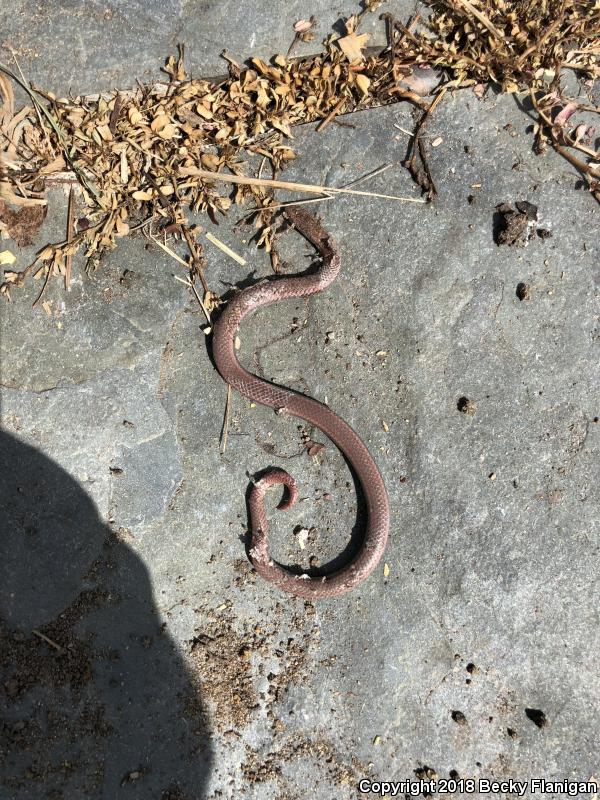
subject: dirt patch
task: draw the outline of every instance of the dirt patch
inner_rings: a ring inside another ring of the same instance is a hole
[[[109,735],[112,729],[105,719],[105,707],[87,692],[87,687],[92,678],[92,661],[107,656],[96,652],[90,639],[81,637],[74,631],[83,616],[107,603],[107,595],[100,591],[82,592],[57,619],[28,635],[10,628],[0,619],[0,682],[7,715],[0,725],[0,751],[2,755],[23,756],[23,768],[3,777],[3,784],[14,790],[36,783],[56,782],[67,783],[77,769],[88,777],[90,791],[97,786],[94,777],[101,775],[101,766],[90,764],[83,765],[52,755],[84,739],[99,740]]]
[[[10,208],[4,200],[0,199],[0,228],[4,227],[7,234],[12,239],[21,247],[25,247],[32,244],[45,218],[47,211],[47,206],[35,205],[37,206],[28,206],[14,210]]]
[[[67,686],[76,692],[80,691],[91,678],[91,663],[94,652],[90,642],[75,635],[74,627],[86,614],[107,602],[107,594],[99,590],[81,593],[71,605],[52,622],[40,628],[35,634],[27,635],[20,631],[12,630],[0,619],[0,668],[3,673],[3,687],[6,700],[10,703],[39,683],[55,688]]]
[[[281,730],[282,725],[271,706],[280,702],[289,686],[302,681],[306,675],[310,643],[318,638],[318,633],[311,624],[307,631],[307,622],[314,614],[312,603],[305,603],[303,612],[298,612],[292,617],[290,635],[284,636],[278,623],[247,625],[240,630],[235,627],[235,617],[228,607],[217,611],[202,611],[208,618],[190,642],[189,657],[193,685],[210,709],[211,724],[216,732],[238,734],[257,717],[261,709],[266,707],[267,718],[276,730]],[[268,688],[260,694],[256,687],[259,681],[264,678],[267,664],[272,665],[267,675]],[[273,616],[276,621],[281,618],[285,608],[282,603],[276,603]]]
[[[272,780],[279,780],[282,776],[282,765],[305,758],[313,759],[327,774],[328,781],[336,785],[344,786],[357,784],[360,778],[368,775],[370,771],[367,765],[352,757],[349,762],[342,758],[333,745],[322,737],[315,737],[313,741],[294,734],[279,749],[271,751],[266,755],[247,748],[247,758],[242,768],[245,779],[250,783],[259,783]]]
[[[193,672],[194,682],[198,681],[200,694],[212,705],[214,727],[221,732],[230,728],[240,729],[246,726],[258,704],[258,698],[254,687],[250,659],[252,652],[261,647],[263,639],[258,624],[254,629],[240,634],[234,629],[232,618],[220,620],[211,620],[198,631],[190,643],[190,660]]]

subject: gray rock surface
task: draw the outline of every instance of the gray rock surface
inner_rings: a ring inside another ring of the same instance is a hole
[[[598,527],[600,424],[598,210],[569,165],[554,154],[533,155],[527,116],[508,95],[477,100],[468,90],[446,99],[429,123],[430,161],[440,194],[432,206],[376,199],[342,197],[320,204],[320,214],[342,248],[342,275],[326,294],[259,312],[241,331],[241,357],[266,377],[324,399],[362,434],[380,465],[390,495],[393,530],[383,566],[364,586],[342,598],[312,605],[278,594],[252,574],[244,555],[248,475],[273,464],[287,467],[299,481],[302,501],[285,516],[272,512],[273,552],[286,563],[328,562],[342,551],[361,518],[350,473],[333,446],[309,459],[297,423],[234,396],[227,451],[218,453],[226,388],[210,362],[199,307],[173,275],[181,268],[161,250],[144,248],[144,239],[126,240],[90,277],[79,271],[70,294],[50,283],[48,311],[30,309],[40,285],[31,285],[1,309],[4,519],[13,525],[3,569],[3,650],[20,646],[17,675],[0,659],[0,675],[8,701],[2,715],[3,798],[168,798],[356,798],[358,779],[399,780],[426,776],[501,779],[587,780],[598,775]],[[407,105],[355,114],[318,135],[308,126],[293,131],[300,156],[286,174],[289,179],[342,185],[386,163],[393,167],[360,188],[416,198],[416,189],[401,166],[412,121]],[[201,223],[249,260],[244,269],[205,243],[212,289],[270,273],[266,256],[247,243],[253,230],[235,229],[236,209],[219,227]],[[534,237],[526,247],[499,246],[493,241],[495,208],[518,199],[534,203],[551,238]],[[63,236],[66,199],[57,193],[36,247]],[[292,232],[280,244],[293,272],[310,263],[311,250]],[[222,4],[218,13],[202,8],[213,53],[220,48]],[[46,497],[46,522],[23,528],[26,508]],[[124,32],[134,67],[152,53]],[[289,20],[314,12],[324,21],[331,7],[288,8]],[[104,80],[96,62],[88,62],[84,86]],[[253,26],[230,20],[228,29],[244,42]],[[68,660],[31,631],[35,628],[68,649]],[[315,526],[305,550],[290,531]],[[30,662],[39,665],[40,682],[24,680]],[[270,28],[265,27],[265,49],[278,50]],[[520,282],[529,285],[528,300],[516,296]],[[471,400],[470,414],[459,411],[460,398]],[[32,252],[19,252],[19,268],[27,264]],[[73,17],[70,36],[84,23]]]
[[[196,78],[221,75],[227,72],[227,64],[219,54],[225,49],[238,61],[254,56],[266,59],[279,52],[286,53],[294,37],[293,26],[296,21],[316,15],[315,41],[297,44],[294,55],[313,54],[323,38],[331,33],[331,26],[359,10],[358,5],[322,0],[310,6],[298,0],[276,5],[269,0],[241,3],[234,0],[167,0],[163,2],[140,0],[114,0],[82,2],[75,0],[52,0],[43,3],[38,0],[1,0],[0,5],[0,52],[5,63],[9,63],[11,50],[15,52],[22,67],[33,82],[60,93],[93,93],[104,90],[133,88],[136,80],[149,81],[167,79],[161,68],[167,55],[175,53],[178,44],[186,44],[186,65]],[[385,44],[384,30],[376,12],[365,19],[361,31],[372,33],[371,46]],[[416,6],[415,0],[396,0],[393,7],[403,18],[411,14]]]

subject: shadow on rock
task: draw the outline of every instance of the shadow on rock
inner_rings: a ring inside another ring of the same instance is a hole
[[[136,798],[164,800],[201,800],[205,795],[205,786],[212,758],[207,722],[196,684],[160,622],[146,568],[121,539],[100,522],[94,504],[78,484],[51,459],[0,430],[0,796],[8,800],[44,800]]]

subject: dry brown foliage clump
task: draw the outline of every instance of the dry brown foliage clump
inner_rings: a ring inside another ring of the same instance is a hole
[[[424,27],[414,32],[389,15],[384,15],[396,40],[395,53],[401,66],[420,61],[447,70],[450,78],[447,87],[475,86],[476,93],[482,94],[489,83],[497,84],[504,92],[528,95],[537,117],[535,147],[541,154],[549,144],[579,170],[596,200],[600,201],[600,153],[591,146],[596,128],[582,122],[573,125],[572,116],[579,111],[600,113],[600,109],[569,96],[564,87],[565,72],[574,72],[589,89],[600,76],[600,2],[595,0],[434,0],[427,0],[432,13]]]
[[[499,84],[504,92],[514,92],[537,85],[544,86],[557,80],[564,69],[576,70],[586,77],[595,78],[600,77],[600,3],[590,0],[474,0],[431,0],[426,4],[433,10],[424,31],[411,34],[399,23],[398,28],[404,36],[401,46],[410,58],[418,57],[436,66],[452,69],[454,84],[458,86],[476,82]]]
[[[363,12],[347,19],[345,36],[329,36],[320,54],[296,61],[288,57],[296,39],[309,37],[313,19],[296,22],[291,50],[267,63],[255,57],[242,67],[229,57],[229,76],[217,81],[187,79],[182,50],[165,64],[169,83],[139,86],[135,91],[62,99],[29,84],[20,72],[3,67],[0,73],[0,201],[9,214],[0,212],[0,233],[8,235],[18,227],[18,214],[30,225],[32,216],[42,220],[46,186],[62,182],[78,185],[86,211],[75,224],[71,207],[65,241],[43,247],[33,264],[22,272],[6,271],[0,291],[9,297],[11,287],[22,284],[29,274],[45,275],[44,287],[52,274],[62,274],[68,287],[72,254],[83,248],[89,264],[116,245],[119,238],[149,227],[185,238],[189,248],[191,278],[202,277],[202,251],[188,218],[189,212],[206,212],[212,217],[227,212],[232,203],[253,202],[259,243],[270,247],[273,234],[273,190],[263,185],[237,184],[232,188],[210,177],[216,172],[248,176],[250,158],[262,157],[276,178],[293,157],[293,126],[321,119],[323,127],[341,113],[407,99],[424,111],[417,134],[435,105],[427,103],[409,84],[412,70],[424,68],[446,76],[444,90],[472,85],[477,90],[492,81],[508,92],[529,92],[538,116],[537,141],[540,151],[548,142],[560,151],[582,172],[598,200],[599,156],[589,144],[592,135],[588,126],[571,128],[570,118],[583,105],[564,96],[561,78],[570,69],[589,82],[600,76],[600,3],[583,0],[438,0],[428,3],[432,14],[426,22],[417,17],[404,24],[385,13],[389,43],[382,53],[367,53],[367,37],[358,32],[362,16],[380,6],[380,0],[366,0]],[[435,190],[418,135],[408,168],[431,199]],[[12,86],[6,75],[21,85],[30,97],[30,104],[16,111]]]

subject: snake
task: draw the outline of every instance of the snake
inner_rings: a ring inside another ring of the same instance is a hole
[[[355,431],[326,405],[308,396],[262,379],[246,370],[240,363],[236,354],[237,333],[244,318],[260,308],[288,298],[303,298],[323,291],[336,279],[341,267],[340,248],[315,215],[298,206],[286,206],[284,215],[297,231],[316,249],[322,261],[316,271],[297,275],[273,276],[237,292],[227,304],[213,327],[212,352],[216,368],[226,383],[253,402],[272,408],[278,413],[290,414],[319,429],[340,450],[360,484],[366,508],[366,529],[359,548],[353,557],[333,573],[317,576],[293,572],[271,558],[268,546],[269,529],[264,500],[268,487],[279,485],[285,488],[277,509],[289,510],[299,497],[296,480],[284,469],[271,468],[252,484],[249,497],[250,536],[248,555],[253,567],[261,577],[281,590],[306,599],[330,598],[340,595],[359,585],[373,573],[384,552],[388,538],[390,517],[386,488],[378,468],[367,447]]]

